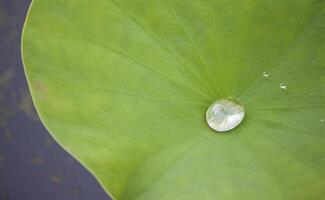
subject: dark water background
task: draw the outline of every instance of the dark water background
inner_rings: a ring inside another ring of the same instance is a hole
[[[53,140],[40,121],[33,106],[24,73],[21,59],[20,48],[20,42],[21,32],[26,14],[31,0],[0,0],[0,200],[109,200],[109,199],[96,180],[74,159],[69,155]]]

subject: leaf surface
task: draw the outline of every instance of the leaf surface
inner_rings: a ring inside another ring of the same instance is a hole
[[[325,198],[325,176],[325,107],[325,2],[321,0],[300,0],[286,1],[264,0],[140,0],[101,0],[93,1],[33,0],[24,29],[22,50],[26,73],[37,110],[47,128],[60,144],[73,155],[94,174],[108,193],[115,199],[150,200],[167,199],[187,200],[191,199],[256,200],[262,199],[295,200]],[[220,134],[207,127],[204,114],[209,105],[217,99],[233,97],[244,106],[246,114],[244,121],[232,131]],[[285,90],[280,88],[281,83],[287,86]]]

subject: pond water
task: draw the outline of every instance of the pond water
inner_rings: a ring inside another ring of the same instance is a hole
[[[93,176],[90,175],[87,170],[68,154],[53,140],[40,121],[34,109],[24,74],[20,52],[20,40],[21,32],[30,0],[0,0],[0,200],[105,200],[110,199],[103,190]]]

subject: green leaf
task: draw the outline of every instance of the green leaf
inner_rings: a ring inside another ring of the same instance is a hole
[[[23,34],[23,59],[34,102],[45,125],[58,142],[94,174],[108,193],[115,199],[156,200],[160,199],[177,200],[202,199],[258,200],[262,199],[281,200],[322,199],[325,195],[325,122],[325,25],[325,0],[298,0],[286,1],[264,0],[105,0],[68,0],[34,0],[29,12]],[[208,127],[205,120],[205,111],[214,100],[233,97],[244,106],[246,115],[244,121],[234,130],[224,133],[217,133]],[[287,86],[285,90],[280,88],[281,83]]]

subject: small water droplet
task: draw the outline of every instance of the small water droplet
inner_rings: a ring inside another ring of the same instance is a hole
[[[268,110],[268,112],[267,110],[268,114],[272,114],[272,111]]]
[[[310,95],[312,96],[313,94],[311,91]]]
[[[206,119],[209,126],[210,127],[216,131],[221,132],[228,131],[233,129],[240,124],[243,119],[245,114],[243,106],[242,106],[234,101],[229,99],[221,99],[211,104],[206,113]]]
[[[283,84],[285,83],[280,83],[280,88],[283,90],[287,90],[287,85]]]
[[[270,75],[266,72],[263,72],[263,76],[266,78],[270,77],[268,76]]]
[[[324,119],[320,119],[320,122],[323,122],[321,123],[325,122],[325,120]]]

